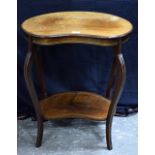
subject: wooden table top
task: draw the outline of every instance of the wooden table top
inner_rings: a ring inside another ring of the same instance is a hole
[[[97,38],[103,38],[107,39],[112,38],[117,38],[122,37],[127,35],[131,32],[133,28],[131,23],[125,19],[122,18],[117,16],[105,13],[89,12],[76,12],[72,11],[74,12],[62,12],[50,13],[32,17],[26,20],[22,23],[22,29],[29,35],[41,38],[49,38],[67,36],[83,36]]]

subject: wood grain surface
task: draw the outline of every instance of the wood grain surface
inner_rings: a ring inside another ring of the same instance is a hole
[[[50,96],[50,97],[40,101],[40,103],[42,114],[45,119],[68,118],[84,118],[98,120],[106,120],[108,111],[109,110],[110,102],[109,100],[97,94],[88,92],[63,92],[65,93],[60,93]]]
[[[59,37],[66,36],[81,36],[99,38],[116,38],[125,36],[131,32],[132,30],[132,24],[128,21],[127,20],[117,16],[109,14],[104,13],[90,12],[76,12],[72,11],[74,12],[62,12],[50,13],[32,17],[28,19],[22,23],[22,28],[26,33],[36,37],[43,38]]]

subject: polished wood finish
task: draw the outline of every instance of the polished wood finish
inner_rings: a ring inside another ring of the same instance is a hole
[[[27,35],[29,35],[33,36],[33,37],[32,41],[36,44],[43,45],[51,45],[69,43],[78,43],[91,44],[103,46],[110,46],[118,44],[116,38],[120,38],[120,37],[125,41],[127,40],[127,36],[129,35],[132,30],[132,24],[128,21],[120,17],[113,15],[104,13],[90,12],[76,12],[72,11],[74,12],[63,12],[51,13],[37,16],[30,18],[22,23],[22,28]]]
[[[50,13],[30,18],[23,23],[22,27],[24,31],[32,36],[36,36],[41,38],[44,37],[44,38],[68,36],[84,36],[96,38],[115,38],[124,36],[130,33],[132,29],[132,24],[125,19],[122,18],[114,15],[104,13],[88,12],[59,12],[55,13]]]
[[[60,37],[46,38],[41,38],[33,37],[33,43],[35,44],[47,46],[50,45],[67,44],[73,43],[88,44],[92,45],[105,46],[114,46],[118,44],[118,43],[117,39],[108,39],[94,38],[90,38],[82,36],[68,36],[64,37]],[[127,41],[128,39],[128,37],[123,37],[122,40],[123,43]]]
[[[32,78],[32,72],[31,74],[33,59],[34,61],[34,52],[35,52],[33,47],[34,45],[32,43],[32,39],[30,36],[28,39],[28,50],[25,61],[24,66],[24,75],[26,83],[27,88],[29,93],[32,100],[32,101],[36,115],[37,121],[37,132],[36,147],[42,146],[41,145],[43,133],[43,119],[41,115],[41,111],[40,106],[37,105],[39,105],[39,101],[37,96],[33,82],[31,76]]]
[[[114,91],[111,98],[111,104],[108,113],[106,121],[106,134],[107,148],[110,150],[112,150],[112,145],[111,130],[113,117],[116,112],[117,104],[119,100],[123,90],[125,82],[126,76],[126,67],[123,55],[121,52],[122,50],[122,41],[120,40],[118,40],[118,44],[115,48],[114,50],[115,54],[114,61],[116,64],[115,69],[113,71],[114,74],[113,75],[114,77],[111,76],[111,78],[115,78],[117,80],[114,80],[114,87],[113,85]]]
[[[37,147],[41,146],[43,133],[43,120],[45,119],[49,120],[53,119],[68,118],[83,118],[95,120],[106,120],[106,135],[107,147],[110,151],[112,149],[111,130],[113,117],[115,113],[118,101],[122,92],[124,86],[126,74],[125,62],[123,56],[121,52],[122,44],[127,41],[132,30],[132,24],[128,21],[120,17],[104,13],[88,12],[58,12],[56,13],[51,13],[33,17],[23,22],[22,27],[28,39],[28,50],[27,55],[25,61],[24,70],[24,74],[27,87],[32,100],[36,115],[37,119],[37,136],[36,145]],[[47,93],[43,76],[43,72],[42,63],[38,53],[37,52],[35,47],[38,45],[50,45],[63,44],[65,43],[79,43],[96,45],[105,46],[112,46],[114,49],[114,59],[105,97],[95,94],[96,93],[77,91],[79,92],[66,92],[55,94],[47,98]],[[39,100],[36,93],[31,76],[31,70],[33,61],[35,61],[37,71],[40,85],[44,99]]]
[[[66,118],[84,118],[96,120],[106,120],[110,104],[110,100],[108,100],[101,96],[94,93],[86,92],[66,92],[62,93],[59,93],[51,96],[41,101],[40,100],[42,114],[45,119],[49,119]]]

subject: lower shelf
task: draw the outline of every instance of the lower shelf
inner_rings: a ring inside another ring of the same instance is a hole
[[[41,110],[42,114],[45,119],[49,119],[68,118],[84,118],[96,120],[106,120],[110,104],[110,100],[107,99],[102,96],[98,95],[94,93],[77,91],[69,92],[59,93],[51,96],[47,98],[40,101]]]

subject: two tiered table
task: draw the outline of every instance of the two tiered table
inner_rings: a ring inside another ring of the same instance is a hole
[[[27,85],[28,90],[32,100],[36,115],[37,119],[38,127],[36,145],[37,147],[41,146],[43,133],[43,119],[48,120],[66,118],[83,118],[101,121],[106,121],[106,135],[107,147],[110,151],[112,149],[111,132],[112,120],[115,113],[117,104],[124,86],[126,71],[124,59],[121,50],[122,44],[127,41],[132,30],[132,24],[128,21],[122,18],[117,16],[104,13],[90,12],[58,12],[54,13],[50,13],[37,16],[28,19],[22,23],[22,28],[25,33],[28,40],[28,50],[27,55],[25,60],[24,71],[25,80]],[[107,90],[104,97],[95,93],[89,92],[79,91],[75,91],[59,93],[49,96],[47,94],[44,78],[43,68],[41,58],[37,49],[37,45],[47,46],[51,45],[62,44],[68,44],[71,43],[76,43],[96,45],[103,46],[109,46],[113,47],[114,51],[114,58],[111,73],[108,84]],[[33,82],[31,78],[31,68],[34,60],[36,67],[38,75],[38,80],[40,84],[41,91],[44,99],[39,100],[36,93]]]

